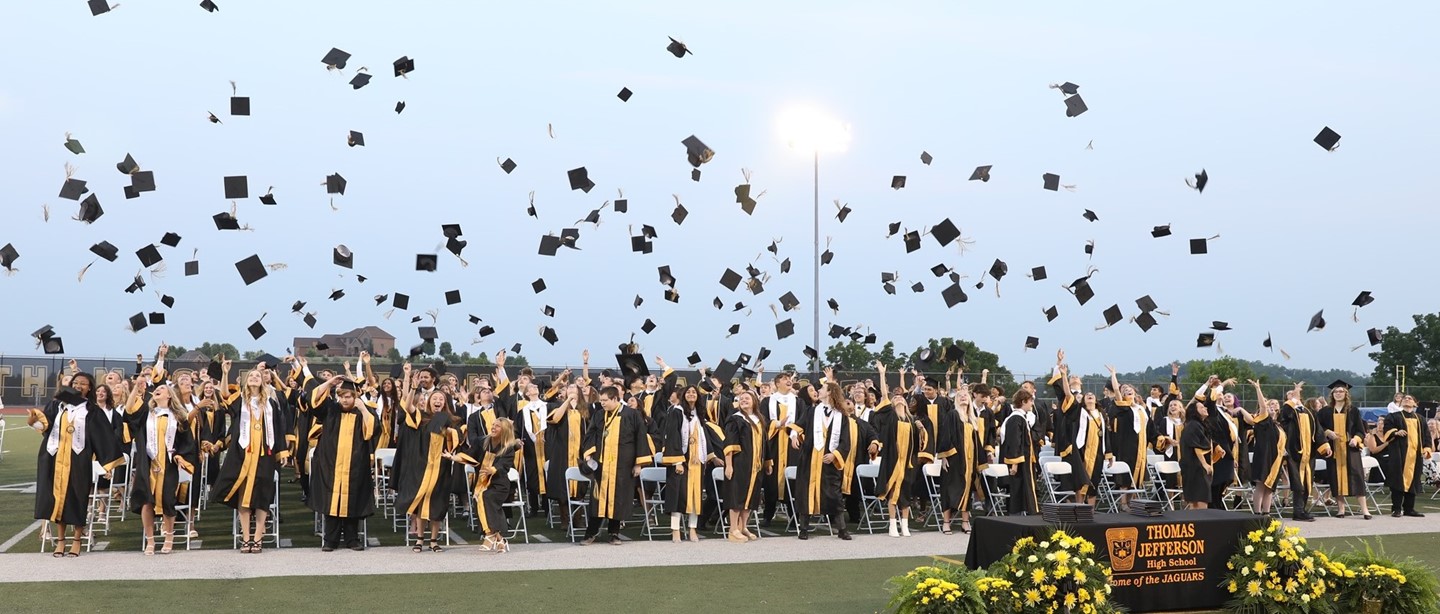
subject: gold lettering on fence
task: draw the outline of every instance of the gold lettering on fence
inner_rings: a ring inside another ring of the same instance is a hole
[[[22,365],[21,383],[20,387],[22,396],[34,398],[39,396],[49,389],[48,374],[48,367],[41,365]]]

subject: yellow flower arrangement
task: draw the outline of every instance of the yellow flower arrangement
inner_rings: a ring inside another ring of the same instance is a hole
[[[1007,612],[1034,614],[1056,612],[1110,614],[1118,610],[1105,599],[1110,590],[1108,583],[1110,572],[1109,566],[1091,556],[1097,549],[1091,541],[1059,529],[1045,537],[1025,538],[1017,541],[1010,554],[991,567],[989,577],[1008,582],[1008,586],[993,585],[989,581],[977,583],[977,588],[986,598],[992,614]],[[1006,600],[1001,593],[1006,589],[1016,599]]]
[[[1334,611],[1333,586],[1327,579],[1338,573],[1323,553],[1308,550],[1305,538],[1299,535],[1299,530],[1272,520],[1265,527],[1245,533],[1235,553],[1226,564],[1229,573],[1222,585],[1232,598],[1227,611],[1239,613],[1294,614],[1328,614]]]

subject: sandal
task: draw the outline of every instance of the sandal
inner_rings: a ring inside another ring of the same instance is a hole
[[[257,554],[262,553],[263,549],[263,541],[261,540],[250,541],[251,552]]]
[[[53,558],[63,558],[65,555],[66,538],[61,538],[56,540],[56,548],[52,555]]]
[[[413,553],[422,553],[423,549],[422,541],[417,540],[417,542],[413,545],[411,549]]]
[[[67,558],[77,558],[81,556],[80,550],[82,545],[80,538],[71,539],[70,550],[66,555]]]
[[[439,553],[444,551],[444,548],[440,546],[437,539],[431,539],[429,549],[433,552]]]
[[[727,537],[727,541],[735,543],[746,543],[750,541],[745,535],[731,531]]]
[[[953,535],[952,527],[950,522],[946,522],[942,524],[941,533],[945,535]]]
[[[145,545],[142,550],[142,554],[146,556],[153,556],[155,553],[154,539],[152,535],[151,537],[141,538]]]
[[[969,521],[962,520],[960,531],[965,534],[970,534],[971,530]]]
[[[501,540],[497,537],[486,536],[483,543],[479,548],[480,551],[485,552],[498,552],[499,550]]]
[[[159,554],[166,555],[171,554],[173,550],[173,545],[172,540],[175,532],[162,532],[165,537],[165,541],[163,547],[159,550]]]

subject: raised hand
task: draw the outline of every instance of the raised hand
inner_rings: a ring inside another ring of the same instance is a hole
[[[1065,360],[1065,356],[1066,356],[1065,352],[1063,348],[1057,350],[1057,364],[1063,363]]]
[[[590,356],[589,349],[582,350],[582,362],[589,364],[588,363]]]
[[[1105,365],[1106,370],[1107,369],[1111,376],[1115,376],[1117,372],[1115,368],[1116,367],[1114,367],[1110,365]]]
[[[363,350],[360,354],[360,358],[363,363],[367,365],[371,363],[371,357],[369,353]]]
[[[1172,376],[1178,376],[1180,368],[1180,364],[1177,360],[1176,362],[1172,362],[1171,367]]]

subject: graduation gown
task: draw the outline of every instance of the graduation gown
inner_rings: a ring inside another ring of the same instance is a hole
[[[1150,417],[1143,405],[1134,406],[1122,399],[1116,399],[1109,414],[1110,424],[1111,443],[1115,459],[1126,462],[1131,468],[1131,486],[1138,488],[1144,484],[1147,470],[1147,454],[1154,439],[1151,435]],[[1140,416],[1140,421],[1137,429],[1135,415]]]
[[[590,507],[590,517],[623,520],[631,516],[637,479],[632,475],[634,467],[653,464],[654,453],[644,416],[640,411],[623,405],[615,410],[592,417],[582,457],[599,464],[590,469],[593,486]]]
[[[372,454],[380,433],[379,421],[373,413],[357,399],[355,407],[348,411],[343,410],[332,394],[323,399],[314,399],[309,410],[310,418],[321,428],[309,469],[310,491],[307,504],[310,509],[323,515],[345,518],[364,518],[373,515],[375,506],[373,475],[371,469]]]
[[[577,497],[580,493],[571,490],[578,490],[582,485],[568,483],[565,474],[568,468],[580,466],[580,454],[587,425],[580,409],[567,409],[562,405],[550,409],[547,420],[543,445],[545,449],[544,453],[551,466],[545,473],[544,478],[546,496],[554,500],[564,502],[569,497]]]
[[[274,397],[260,410],[258,419],[251,419],[252,412],[247,400],[237,393],[228,404],[226,410],[230,427],[224,439],[211,442],[223,445],[228,450],[212,489],[212,500],[233,508],[268,509],[276,497],[276,473],[278,464],[290,458],[289,446],[294,437],[288,422],[288,415]]]
[[[144,505],[153,505],[156,512],[164,516],[174,516],[181,500],[179,484],[180,469],[194,474],[198,456],[198,447],[188,424],[184,424],[171,412],[158,413],[148,408],[145,397],[141,397],[125,410],[125,419],[135,444],[133,459],[134,481],[131,488],[131,512],[140,513]],[[156,453],[152,459],[148,451],[153,440]]]
[[[92,460],[98,462],[108,472],[122,465],[124,461],[114,429],[102,410],[89,401],[72,407],[55,399],[42,410],[35,410],[31,414],[42,427],[36,467],[37,477],[34,519],[47,520],[66,525],[83,526],[87,523],[89,496],[93,486]],[[77,453],[74,448],[74,434],[83,429],[83,444]],[[55,451],[50,451],[50,437],[57,428]]]
[[[1272,490],[1276,487],[1282,468],[1285,463],[1285,456],[1288,446],[1286,430],[1276,422],[1275,416],[1271,414],[1259,419],[1248,419],[1252,436],[1250,467],[1250,476],[1251,480]]]
[[[1390,463],[1386,470],[1387,485],[1394,492],[1419,492],[1423,479],[1423,460],[1433,452],[1430,446],[1431,437],[1426,420],[1420,413],[1403,411],[1385,415],[1383,419],[1382,435],[1387,444]],[[1401,437],[1396,434],[1403,430],[1407,436]]]
[[[198,419],[191,421],[193,435],[197,441],[214,441],[220,438],[228,429],[228,413],[218,398],[215,407],[210,409],[200,409],[196,415]],[[194,476],[196,485],[200,484],[202,473],[205,482],[213,486],[218,476],[220,469],[220,454],[218,450],[209,454],[200,454],[197,469],[198,473]]]
[[[1332,431],[1337,435],[1337,439],[1330,442],[1334,453],[1327,464],[1325,476],[1335,496],[1355,496],[1364,495],[1366,478],[1363,470],[1361,450],[1365,432],[1359,409],[1352,407],[1344,412],[1331,405],[1321,409],[1316,416],[1322,436],[1325,431]],[[1352,446],[1352,442],[1359,445]]]
[[[459,431],[450,425],[450,416],[443,412],[424,417],[421,413],[406,412],[402,417],[399,426],[399,444],[396,455],[395,471],[397,481],[395,506],[407,513],[431,521],[444,520],[448,509],[450,491],[447,482],[452,472],[452,461],[441,456],[447,452],[453,452],[459,444]]]
[[[514,426],[516,436],[522,445],[513,462],[520,474],[526,489],[534,497],[545,497],[548,489],[544,473],[544,466],[548,458],[544,443],[547,434],[548,418],[552,403],[537,399],[524,402],[517,411]]]
[[[795,424],[796,417],[808,409],[809,403],[796,389],[790,395],[773,394],[762,400],[757,412],[763,420],[768,421],[765,460],[772,472],[763,478],[771,483],[778,500],[783,501],[787,500],[787,484],[784,473],[787,466],[798,466],[799,457],[796,450],[790,448],[789,434],[798,428]]]
[[[887,401],[871,414],[871,422],[877,433],[877,440],[880,445],[880,467],[877,479],[877,496],[892,505],[901,505],[908,497],[917,474],[916,469],[922,465],[922,455],[927,463],[932,457],[925,450],[927,446],[927,432],[922,429],[919,422],[912,417],[901,419]]]
[[[687,429],[685,410],[679,406],[669,408],[663,422],[665,430],[662,447],[662,462],[666,470],[666,486],[663,493],[666,513],[700,514],[705,480],[709,479],[709,470],[723,452],[723,430],[700,415],[692,416]],[[677,473],[677,466],[684,466],[684,473]]]
[[[941,416],[937,447],[937,458],[946,460],[940,475],[940,491],[943,508],[951,510],[964,510],[969,503],[971,493],[981,471],[988,466],[988,457],[980,443],[980,430],[973,422],[964,420],[959,411],[953,409],[948,413]]]
[[[1318,424],[1312,411],[1300,404],[1286,402],[1281,409],[1281,422],[1286,429],[1287,455],[1290,462],[1296,463],[1299,475],[1292,476],[1292,480],[1299,480],[1290,484],[1292,491],[1299,490],[1308,496],[1313,484],[1313,455],[1319,451],[1319,447],[1324,445],[1323,431],[1317,428]]]
[[[487,477],[477,470],[476,484],[473,493],[478,504],[476,508],[479,523],[484,534],[502,533],[508,530],[503,506],[512,496],[509,472],[514,467],[518,449],[524,445],[517,440],[503,447],[491,444],[488,437],[481,441],[477,447],[467,449],[454,455],[457,461],[481,468],[494,468],[494,474]]]
[[[851,448],[858,439],[858,434],[851,426],[852,419],[847,419],[839,409],[830,409],[822,403],[813,409],[801,412],[796,418],[800,436],[800,448],[795,451],[798,463],[793,498],[797,507],[796,515],[802,527],[808,526],[808,516],[819,514],[836,515],[844,514],[843,483],[850,468],[845,464]],[[825,421],[820,437],[816,437],[816,420]],[[831,463],[825,463],[823,459],[828,452],[832,457]],[[832,412],[828,418],[824,415],[826,411]],[[833,432],[839,429],[838,438]]]
[[[1009,476],[1009,514],[1016,515],[1021,513],[1038,514],[1038,496],[1035,485],[1036,442],[1032,428],[1022,412],[1014,412],[1005,419],[1001,426],[1000,456],[1004,464],[1013,467],[1016,471],[1014,475]]]
[[[760,498],[760,481],[765,465],[764,447],[768,437],[769,424],[757,415],[753,421],[737,411],[729,416],[724,424],[725,442],[723,453],[728,459],[731,467],[731,476],[722,485],[723,499],[726,510],[741,511],[754,509]]]
[[[1070,453],[1062,457],[1072,466],[1072,489],[1077,493],[1076,500],[1082,501],[1092,496],[1098,496],[1097,485],[1103,477],[1104,462],[1115,458],[1110,448],[1110,436],[1106,428],[1104,416],[1097,408],[1093,414],[1077,404],[1066,412],[1064,436],[1062,440],[1070,447]]]
[[[1212,477],[1206,473],[1198,454],[1209,455],[1214,444],[1207,433],[1203,423],[1196,421],[1187,421],[1180,437],[1179,446],[1183,496],[1186,502],[1201,502],[1210,503]]]

